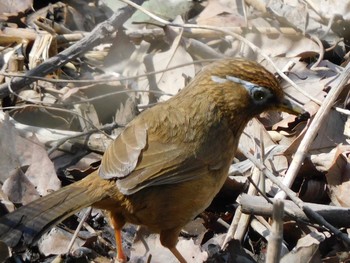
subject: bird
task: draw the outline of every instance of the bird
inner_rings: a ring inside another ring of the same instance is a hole
[[[237,150],[239,139],[247,123],[253,118],[265,111],[277,110],[299,115],[304,112],[301,106],[286,98],[277,78],[257,62],[241,58],[226,58],[207,65],[197,74],[189,84],[170,99],[145,110],[128,123],[121,133],[109,146],[103,155],[99,169],[84,178],[57,191],[40,198],[0,218],[0,239],[10,247],[19,247],[34,243],[41,235],[64,219],[83,208],[91,206],[105,210],[109,216],[109,221],[114,230],[117,251],[116,262],[126,262],[127,258],[122,247],[121,230],[126,222],[147,227],[152,232],[159,233],[161,244],[172,252],[179,262],[183,263],[187,262],[176,246],[181,229],[189,222],[206,209],[223,185],[227,177],[229,168]]]

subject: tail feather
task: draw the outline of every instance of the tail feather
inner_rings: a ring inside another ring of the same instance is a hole
[[[34,242],[40,235],[58,223],[81,209],[101,200],[107,197],[107,191],[96,191],[96,185],[93,181],[97,180],[101,181],[96,172],[83,180],[63,188],[53,193],[38,199],[0,218],[0,240],[1,240],[11,247],[16,247]]]

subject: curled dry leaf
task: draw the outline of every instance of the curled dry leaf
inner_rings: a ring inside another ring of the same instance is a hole
[[[349,194],[350,190],[350,161],[349,157],[350,153],[350,147],[348,146],[339,145],[338,147],[333,150],[328,154],[321,154],[317,157],[313,158],[313,163],[319,164],[318,168],[325,171],[329,190],[329,196],[333,203],[336,205],[344,207],[350,207],[350,198]]]
[[[308,262],[311,263],[317,263],[322,261],[319,249],[320,242],[324,241],[325,237],[322,233],[315,231],[298,240],[296,247],[289,253],[282,258],[280,262],[283,263],[287,263],[291,262],[300,263]]]

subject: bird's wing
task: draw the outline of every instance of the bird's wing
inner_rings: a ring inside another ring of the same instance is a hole
[[[106,151],[103,156],[101,165],[99,171],[100,176],[104,179],[122,179],[128,176],[135,168],[139,162],[140,157],[142,152],[147,151],[145,150],[147,143],[147,127],[136,122],[137,123],[132,122],[130,126],[129,124],[123,131],[111,144]]]
[[[100,176],[105,179],[116,179],[120,191],[124,194],[131,194],[136,192],[145,187],[157,185],[178,183],[190,180],[201,175],[206,172],[208,168],[204,161],[194,156],[185,144],[180,145],[173,142],[161,142],[148,134],[147,126],[141,122],[134,122],[126,128],[112,144],[105,153],[99,172]]]

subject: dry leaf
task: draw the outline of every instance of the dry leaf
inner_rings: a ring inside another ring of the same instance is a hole
[[[322,154],[312,159],[318,168],[326,173],[326,177],[328,185],[330,198],[334,204],[339,206],[346,207],[350,207],[350,171],[349,158],[350,146],[344,146],[340,145],[328,154]]]
[[[297,263],[317,263],[321,262],[321,256],[319,250],[319,243],[325,240],[325,236],[322,234],[318,232],[313,232],[298,240],[296,247],[289,253],[282,258],[280,262],[283,263],[288,263],[292,262]]]
[[[24,12],[32,7],[33,3],[33,1],[31,0],[2,0],[0,3],[0,14],[4,15],[11,16],[15,15],[20,12]]]
[[[38,245],[40,252],[47,256],[50,255],[57,255],[64,254],[68,252],[68,246],[73,236],[73,234],[58,228],[54,228],[49,231],[49,232],[42,236],[38,242]],[[78,237],[79,238],[76,238],[72,248],[73,250],[77,249],[84,244],[84,241],[82,240]]]
[[[2,167],[0,174],[1,181],[4,182],[14,170],[18,169],[18,167],[29,166],[28,170],[26,172],[25,176],[35,188],[40,195],[45,195],[54,190],[58,190],[60,187],[60,182],[56,175],[55,169],[44,148],[34,135],[30,138],[22,138],[7,118],[0,124],[0,148],[5,153],[1,159],[0,157],[0,167]]]
[[[23,203],[23,205],[27,204],[36,199],[40,196],[35,187],[25,175],[22,169],[18,168],[19,169],[16,169],[4,183],[2,189],[8,196],[9,200],[10,200],[14,203]]]
[[[163,70],[170,67],[179,66],[179,67],[173,70],[164,72],[156,75],[150,81],[150,86],[154,90],[158,89],[164,92],[164,93],[173,95],[177,93],[181,88],[185,86],[185,80],[184,76],[189,77],[193,77],[195,74],[193,65],[180,66],[181,64],[193,62],[192,58],[187,52],[183,46],[179,45],[179,42],[181,38],[181,34],[179,34],[174,41],[172,45],[168,51],[155,54],[150,54],[146,56],[145,61],[146,68],[150,71],[154,71]],[[169,98],[169,96],[162,96],[159,100],[165,100]]]
[[[242,15],[242,6],[237,6],[238,3],[236,1],[224,0],[209,0],[205,8],[199,15],[196,19],[197,24],[218,26],[228,24],[234,26],[245,26],[245,21]]]
[[[130,258],[130,262],[137,262],[138,260],[142,260],[146,262],[151,255],[151,262],[158,263],[166,262],[173,263],[177,263],[178,261],[170,251],[161,245],[159,239],[159,235],[155,234],[152,234],[147,237],[144,237],[143,241],[134,242],[132,248]],[[200,245],[195,244],[192,239],[188,240],[180,237],[176,247],[179,251],[188,261],[188,263],[201,263],[205,261],[208,253],[201,251]],[[147,247],[144,247],[146,243]]]

